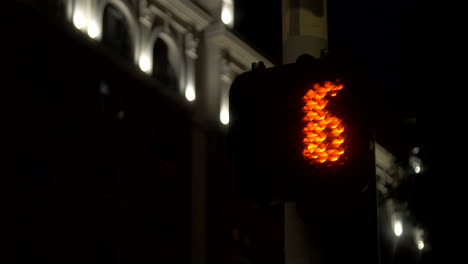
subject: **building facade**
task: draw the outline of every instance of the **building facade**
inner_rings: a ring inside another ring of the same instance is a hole
[[[99,42],[164,85],[186,99],[190,103],[194,103],[207,119],[226,125],[229,123],[228,104],[228,92],[231,82],[237,75],[250,69],[252,62],[262,61],[268,66],[272,66],[271,62],[248,45],[230,31],[234,23],[234,4],[232,0],[201,1],[148,1],[112,0],[108,1],[76,0],[65,0],[60,2],[58,12],[63,12],[66,21],[95,41]]]
[[[275,227],[276,239],[270,242],[255,241],[261,234],[255,234],[250,225],[245,224],[246,219],[257,219],[256,214],[263,215],[250,208],[252,204],[243,204],[232,198],[222,202],[212,202],[225,197],[225,190],[217,190],[223,181],[215,178],[226,176],[227,166],[211,165],[225,163],[222,157],[214,157],[219,153],[225,153],[226,149],[224,137],[229,121],[229,89],[236,76],[250,69],[253,62],[263,61],[267,67],[272,66],[271,62],[256,51],[231,31],[234,24],[234,0],[201,0],[195,1],[149,0],[134,1],[118,0],[65,0],[58,3],[58,12],[63,12],[64,21],[76,30],[81,31],[84,36],[100,44],[129,64],[141,71],[174,96],[182,98],[190,108],[195,121],[192,140],[192,161],[193,167],[191,173],[191,262],[196,263],[218,262],[222,260],[231,263],[262,261],[261,256],[268,256],[268,250],[263,250],[261,254],[252,249],[252,244],[259,244],[280,246],[282,227],[275,224],[275,219],[266,217],[270,228]],[[225,215],[216,213],[229,204],[226,214],[236,213],[238,220],[226,219]],[[272,232],[266,228],[262,228],[263,234]],[[281,246],[277,252],[282,257]],[[212,145],[221,145],[215,150]],[[282,263],[281,257],[276,259]]]
[[[86,61],[71,50],[62,50],[63,57],[60,61],[75,60],[80,61],[80,67],[67,62],[76,72],[59,71],[67,76],[57,79],[74,88],[89,85],[78,76],[102,70],[104,76],[114,81],[98,80],[96,85],[101,104],[107,107],[106,100],[113,100],[114,86],[125,91],[132,101],[132,89],[139,85],[155,87],[168,98],[152,100],[151,92],[143,93],[146,100],[130,102],[128,111],[112,105],[112,122],[121,122],[106,126],[102,137],[93,138],[92,143],[105,145],[110,148],[104,154],[115,154],[101,162],[101,153],[87,153],[93,158],[72,157],[78,160],[87,160],[88,167],[68,161],[62,164],[64,172],[72,165],[85,167],[69,175],[84,176],[83,186],[96,181],[93,176],[104,178],[102,185],[116,174],[126,174],[118,188],[130,186],[136,190],[99,190],[96,195],[106,197],[105,201],[88,197],[80,203],[80,208],[103,208],[110,211],[89,213],[86,209],[81,210],[87,217],[70,214],[74,217],[84,219],[69,237],[101,234],[94,248],[83,252],[82,263],[97,258],[124,258],[119,263],[145,263],[140,261],[178,263],[284,263],[284,229],[281,203],[264,206],[237,199],[229,189],[229,172],[227,158],[226,134],[229,121],[229,89],[236,76],[250,69],[253,62],[263,61],[267,67],[273,66],[271,62],[237,36],[231,29],[235,23],[234,0],[51,0],[47,1],[19,0],[39,10],[92,46],[98,47],[139,78],[114,78],[112,74],[128,74],[124,71],[101,69],[100,67],[114,67],[108,63],[100,63],[78,73]],[[404,209],[388,197],[389,187],[396,188],[401,179],[394,157],[380,146],[376,146],[377,186],[382,201],[380,212],[386,228],[391,230],[390,236],[397,237],[409,233],[413,240],[413,247],[421,250],[430,244],[424,242],[422,229],[416,226],[403,225]],[[145,105],[154,105],[158,111],[153,115],[147,114],[157,122],[144,136],[134,129],[147,126],[152,119],[140,120],[135,113],[145,116]],[[102,216],[105,220],[99,227],[106,227],[105,232],[91,232],[98,221],[91,216]],[[158,149],[156,155],[133,154],[145,149],[149,141],[150,147]],[[95,146],[84,141],[74,144],[73,148],[89,147],[94,150]],[[133,138],[123,145],[115,142],[124,137]],[[50,157],[61,161],[63,155],[50,152]],[[120,130],[113,141],[106,137],[116,130]],[[422,169],[413,161],[416,175]],[[172,101],[180,105],[182,110],[173,106]],[[62,129],[56,124],[51,122],[53,128]],[[85,118],[91,120],[96,117],[90,115]],[[115,162],[122,162],[122,166],[115,166]],[[121,231],[123,225],[132,226]],[[142,240],[132,243],[134,237]],[[101,257],[93,256],[95,250]],[[57,139],[66,139],[62,134]]]
[[[47,174],[54,175],[48,185],[67,180],[75,174],[80,174],[82,184],[75,187],[66,196],[57,191],[50,192],[64,201],[76,201],[80,209],[78,218],[68,218],[70,207],[60,207],[60,202],[54,200],[48,208],[57,208],[63,223],[69,223],[76,228],[66,227],[61,233],[52,223],[53,213],[49,212],[37,218],[46,223],[53,241],[42,241],[43,235],[28,234],[29,240],[20,252],[20,256],[40,257],[55,262],[80,263],[106,260],[117,263],[220,263],[262,263],[267,259],[271,262],[283,263],[281,217],[248,202],[237,200],[229,189],[229,171],[227,157],[226,135],[229,122],[229,91],[232,81],[240,74],[251,69],[252,63],[262,61],[268,67],[273,66],[271,62],[237,36],[232,30],[234,23],[234,0],[62,0],[40,1],[18,0],[39,15],[27,19],[44,26],[55,24],[45,53],[35,63],[46,60],[48,66],[40,69],[51,96],[58,91],[60,104],[67,105],[62,115],[70,117],[60,122],[53,110],[47,115],[51,125],[44,127],[44,134],[51,134],[65,126],[70,127],[59,136],[50,137],[51,151],[43,155],[43,163],[48,164],[53,160],[60,160],[64,165],[57,169],[45,164]],[[36,158],[39,154],[32,148],[25,148],[19,154]],[[69,148],[54,145],[60,140],[80,142]],[[25,111],[40,109],[45,105],[24,104]],[[23,53],[27,61],[33,61],[28,52]],[[73,161],[67,161],[66,154],[73,153]],[[69,172],[72,167],[83,167],[75,172]],[[33,206],[41,211],[45,203]],[[72,246],[58,241],[74,241]],[[24,90],[35,89],[25,83]],[[38,16],[49,22],[39,22]],[[26,217],[36,218],[25,212]],[[27,43],[17,38],[18,43]],[[20,176],[29,177],[27,172]],[[38,201],[45,199],[40,195]]]

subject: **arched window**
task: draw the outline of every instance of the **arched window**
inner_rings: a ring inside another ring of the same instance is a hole
[[[169,48],[165,41],[161,38],[157,38],[154,45],[153,52],[153,77],[169,88],[176,91],[178,90],[178,81],[176,73],[173,66],[170,61],[169,56]]]
[[[129,61],[133,62],[133,50],[131,38],[128,24],[123,13],[112,5],[107,5],[104,11],[103,20],[103,26],[102,41],[103,45],[109,48],[109,49],[123,57]]]

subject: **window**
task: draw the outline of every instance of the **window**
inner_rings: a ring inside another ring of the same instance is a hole
[[[169,48],[164,39],[158,38],[155,43],[153,53],[153,77],[172,90],[178,91],[178,82],[175,70],[171,64],[169,58]]]
[[[133,52],[130,33],[129,28],[127,22],[123,13],[112,5],[108,5],[104,10],[103,23],[103,30],[102,41],[103,45],[107,47],[114,52],[123,57],[129,61],[133,62]]]

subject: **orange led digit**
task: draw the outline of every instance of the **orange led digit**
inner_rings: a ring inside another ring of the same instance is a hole
[[[304,114],[303,121],[306,123],[303,129],[303,133],[304,137],[302,141],[304,148],[302,153],[305,159],[310,163],[318,163],[335,162],[342,156],[345,150],[343,144],[346,141],[342,134],[345,129],[341,119],[332,115],[326,108],[328,102],[327,95],[333,96],[337,96],[337,91],[341,90],[344,86],[339,84],[328,81],[321,83],[315,83],[310,90],[309,89],[302,99],[305,105],[302,110]]]

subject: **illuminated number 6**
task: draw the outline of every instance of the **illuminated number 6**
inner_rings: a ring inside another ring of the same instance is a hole
[[[302,143],[304,147],[302,154],[309,163],[317,163],[336,162],[345,151],[343,144],[345,140],[342,134],[345,129],[341,119],[332,115],[326,108],[328,101],[326,98],[328,95],[332,96],[336,96],[337,92],[345,86],[328,81],[324,81],[326,82],[313,84],[312,89],[307,91],[303,98],[305,105],[302,110],[305,115],[303,120],[306,124],[302,131],[304,136]]]

